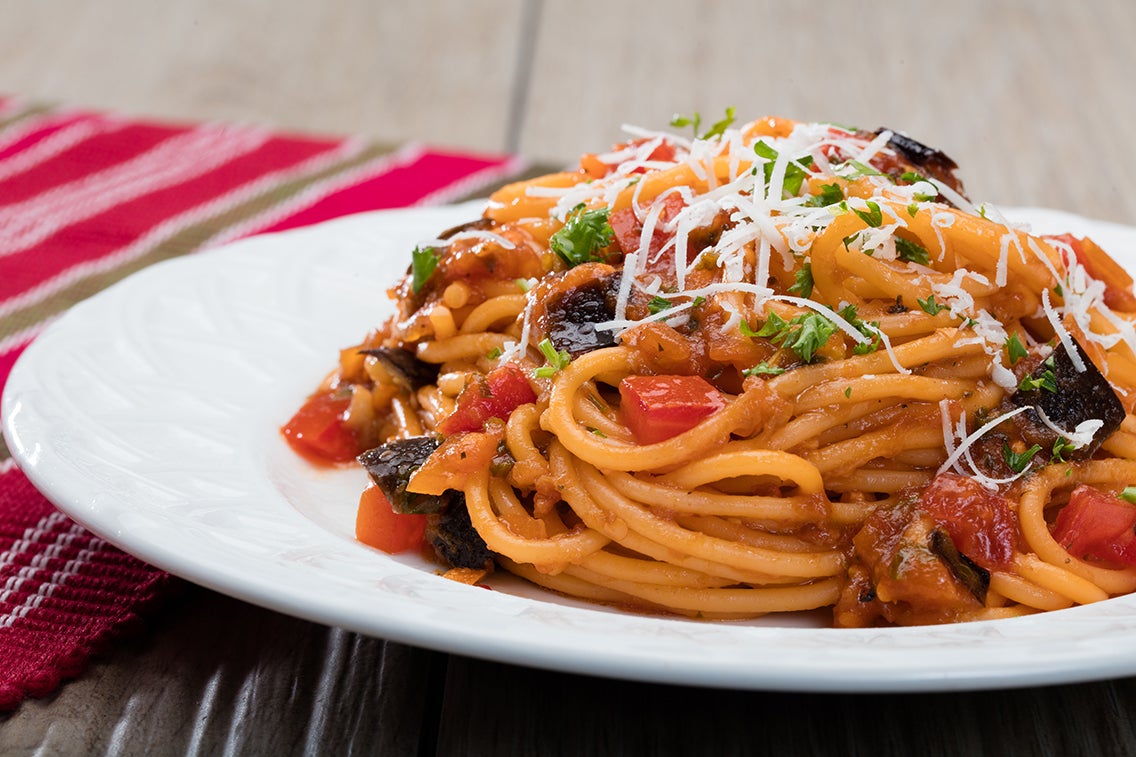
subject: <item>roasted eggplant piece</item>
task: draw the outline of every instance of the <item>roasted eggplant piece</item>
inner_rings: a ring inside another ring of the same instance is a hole
[[[483,217],[452,227],[439,234],[438,239],[447,240],[460,233],[471,231],[487,230],[494,226],[494,222],[491,218]]]
[[[450,489],[439,495],[430,495],[408,492],[406,488],[412,475],[440,445],[439,439],[431,436],[393,440],[363,453],[356,458],[388,499],[396,512],[419,514],[437,513],[446,509],[455,498],[462,499],[462,493]]]
[[[939,181],[965,196],[965,192],[961,182],[954,173],[958,167],[954,160],[941,151],[926,145],[899,132],[885,127],[882,127],[866,136],[874,137],[886,131],[891,133],[888,144],[902,160],[907,162],[916,171]]]
[[[361,354],[374,357],[382,362],[392,377],[405,389],[409,391],[415,391],[424,386],[436,383],[439,373],[439,366],[422,361],[405,349],[381,347],[376,348],[359,350]]]
[[[618,277],[611,274],[585,280],[578,284],[554,288],[545,304],[542,325],[555,349],[566,351],[573,357],[598,349],[615,345],[615,339],[611,331],[597,331],[595,324],[614,319],[615,305],[618,295]],[[574,281],[578,276],[575,271],[570,275]]]
[[[472,525],[462,493],[453,492],[459,496],[448,505],[444,511],[428,516],[426,534],[427,541],[431,544],[439,558],[454,567],[463,568],[486,569],[491,567],[494,559],[485,542]]]
[[[1039,416],[1039,410],[1054,426],[1071,432],[1084,421],[1099,420],[1104,424],[1093,434],[1091,442],[1067,453],[1069,459],[1079,460],[1089,458],[1109,436],[1118,429],[1125,417],[1124,408],[1108,381],[1096,367],[1079,343],[1072,341],[1086,370],[1079,371],[1065,348],[1059,344],[1050,356],[1044,360],[1031,372],[1021,388],[1010,399],[1015,406],[1032,408],[1017,415],[1019,429],[1027,442],[1041,444],[1044,449],[1053,449],[1059,435]]]
[[[405,490],[413,474],[439,446],[439,440],[431,435],[394,440],[361,454],[358,459],[375,483],[384,493],[397,513],[427,514],[426,538],[441,560],[455,567],[474,568],[487,568],[493,563],[493,556],[484,541],[471,524],[463,493],[452,489],[444,491],[441,495],[416,494]]]

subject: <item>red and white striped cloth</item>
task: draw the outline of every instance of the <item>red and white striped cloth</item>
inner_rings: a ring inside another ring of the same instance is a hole
[[[308,225],[353,212],[456,201],[480,194],[523,175],[527,167],[517,158],[442,151],[416,143],[393,149],[361,140],[282,134],[247,125],[157,123],[0,97],[0,389],[20,353],[44,327],[79,301],[149,264],[250,235]],[[174,582],[168,575],[125,554],[81,528],[58,511],[31,486],[0,441],[0,710],[13,709],[26,696],[45,696],[82,671],[91,655],[134,627],[149,606],[169,593]]]

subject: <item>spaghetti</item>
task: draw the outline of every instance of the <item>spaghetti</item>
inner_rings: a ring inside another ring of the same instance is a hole
[[[428,544],[468,582],[498,567],[560,593],[625,607],[707,618],[733,618],[830,607],[837,626],[959,622],[1065,608],[1136,591],[1136,443],[1136,301],[1130,276],[1089,239],[1034,235],[967,199],[950,158],[900,134],[766,118],[736,127],[729,118],[694,136],[638,130],[608,153],[583,156],[579,168],[507,186],[490,197],[483,217],[418,245],[406,275],[391,292],[398,311],[360,345],[342,351],[338,367],[283,430],[296,448],[326,460],[359,459],[375,480],[360,502],[359,539],[392,552]]]

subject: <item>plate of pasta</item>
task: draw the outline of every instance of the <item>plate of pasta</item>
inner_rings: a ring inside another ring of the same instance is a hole
[[[1054,211],[973,204],[946,155],[889,129],[864,130],[767,118],[735,126],[731,117],[694,134],[630,129],[626,140],[561,172],[506,187],[479,203],[368,214],[247,241],[147,269],[76,307],[25,350],[3,394],[4,437],[33,483],[78,522],[137,556],[203,585],[304,618],[426,647],[527,665],[634,679],[743,688],[830,691],[942,690],[1055,683],[1136,674],[1130,631],[1136,618],[1136,303],[1131,276],[1136,230]]]

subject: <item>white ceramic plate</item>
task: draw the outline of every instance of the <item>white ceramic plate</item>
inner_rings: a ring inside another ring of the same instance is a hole
[[[10,448],[33,483],[70,516],[119,547],[177,575],[248,601],[308,619],[424,647],[513,663],[622,678],[737,688],[827,691],[949,690],[1069,682],[1136,674],[1136,596],[1020,619],[939,627],[843,630],[819,627],[819,618],[806,616],[741,623],[712,623],[636,615],[564,600],[504,577],[492,592],[447,581],[421,560],[389,557],[352,540],[353,513],[365,476],[358,470],[325,471],[312,468],[292,455],[276,430],[332,366],[339,348],[355,343],[390,311],[385,289],[406,266],[413,244],[478,215],[477,205],[357,215],[305,230],[248,239],[218,250],[153,266],[72,309],[33,343],[18,361],[3,397],[4,432]],[[1136,230],[1048,211],[1020,210],[1011,214],[1040,230],[1088,233],[1119,256],[1136,252]]]

